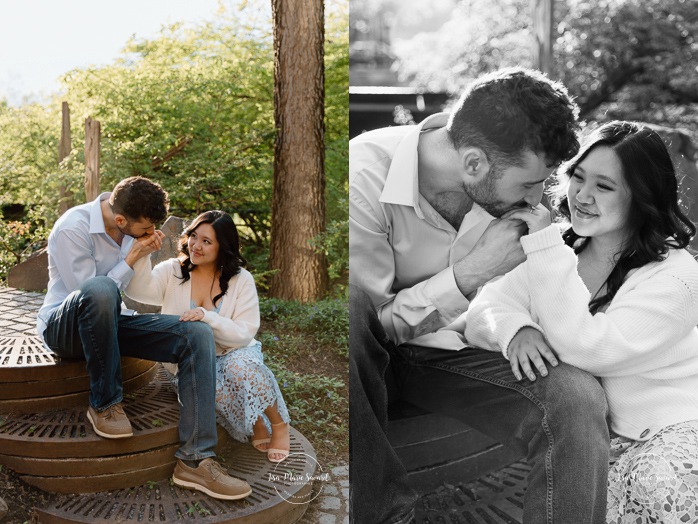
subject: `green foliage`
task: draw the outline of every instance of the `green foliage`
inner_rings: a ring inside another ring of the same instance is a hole
[[[328,376],[309,367],[307,373],[289,369],[287,361],[290,353],[303,351],[301,347],[304,343],[303,337],[262,335],[261,340],[264,346],[265,362],[275,375],[289,410],[293,425],[313,436],[313,440],[330,440],[336,442],[338,438],[346,438],[346,425],[348,421],[348,401],[346,393],[346,383],[339,378]]]
[[[314,446],[332,450],[333,454],[348,447],[348,390],[346,365],[348,354],[348,307],[346,301],[334,299],[325,299],[312,305],[276,299],[261,298],[260,309],[264,327],[272,326],[269,331],[263,330],[257,337],[262,343],[265,362],[274,373],[288,406],[293,425],[310,438]]]
[[[0,104],[0,156],[3,160],[0,164],[0,205],[16,203],[30,203],[51,225],[58,215],[58,188],[63,179],[70,176],[64,167],[59,167],[57,160],[58,139],[60,135],[61,117],[60,110],[54,103],[45,107],[37,104],[33,104],[15,108]]]
[[[47,236],[47,232],[42,220],[36,216],[36,211],[31,211],[29,220],[21,221],[7,221],[0,218],[0,282],[5,281],[9,270],[28,256]]]
[[[346,301],[341,299],[324,299],[311,305],[293,301],[286,301],[279,299],[261,297],[260,302],[260,311],[262,318],[275,322],[277,329],[283,332],[294,330],[300,330],[313,336],[319,343],[331,345],[340,356],[348,356],[348,306]]]
[[[326,27],[325,60],[325,160],[327,221],[326,231],[312,242],[316,249],[324,250],[327,259],[330,279],[335,280],[339,279],[348,273],[348,141],[349,132],[348,111],[349,60],[348,51],[348,1],[336,2],[335,10],[328,12]]]
[[[176,25],[166,28],[156,40],[131,41],[116,64],[97,69],[75,70],[63,77],[71,109],[81,120],[89,115],[100,121],[102,130],[101,151],[102,188],[110,188],[119,180],[132,175],[142,175],[159,182],[170,194],[172,214],[189,218],[207,209],[218,208],[238,215],[241,221],[251,227],[250,237],[256,242],[263,242],[267,236],[274,134],[273,119],[273,71],[272,48],[269,39],[252,39],[237,26],[208,24],[191,30]],[[84,138],[79,132],[76,140],[80,141]]]
[[[698,101],[698,55],[695,51],[698,26],[694,3],[684,0],[568,0],[555,3],[554,24],[554,77],[561,80],[577,100],[586,119],[606,119],[607,111],[612,111],[614,117],[639,118],[654,121],[669,116],[662,108],[692,105],[688,112],[695,114]],[[530,0],[502,0],[494,3],[487,0],[459,1],[446,23],[437,31],[423,33],[409,40],[396,42],[395,48],[401,77],[427,89],[458,94],[472,79],[497,68],[517,65],[532,66],[532,16]],[[372,3],[367,16],[374,16],[379,4],[388,17],[397,15],[399,7],[394,0],[381,0]],[[352,19],[362,17],[352,3]]]
[[[187,509],[187,513],[190,518],[194,517],[196,513],[202,516],[207,516],[211,514],[210,510],[201,506],[198,502],[193,502],[191,506]]]

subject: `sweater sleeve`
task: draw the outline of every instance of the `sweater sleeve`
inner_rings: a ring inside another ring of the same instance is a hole
[[[630,284],[626,281],[605,312],[591,314],[588,309],[590,294],[577,272],[577,258],[572,249],[565,245],[558,229],[552,226],[520,239],[527,256],[528,283],[531,296],[531,306],[549,342],[561,360],[598,376],[621,376],[642,373],[685,359],[687,355],[666,351],[686,336],[698,321],[698,280],[696,268],[689,265],[671,265],[665,260],[665,268],[647,273],[647,277]]]
[[[252,341],[260,326],[259,302],[256,287],[252,275],[246,271],[237,275],[238,281],[235,286],[229,286],[236,294],[230,296],[226,294],[224,301],[232,300],[233,306],[229,316],[211,311],[206,311],[203,321],[212,328],[215,341],[218,345],[224,348],[238,348],[246,346]],[[227,306],[224,311],[229,311]]]
[[[541,330],[537,323],[532,320],[530,312],[530,297],[528,291],[526,268],[524,263],[502,277],[492,281],[485,285],[477,296],[471,303],[467,313],[465,336],[468,343],[488,350],[499,351],[508,359],[508,346],[515,335],[524,327],[529,326]]]
[[[151,270],[151,259],[149,255],[138,260],[134,265],[134,275],[129,284],[125,289],[125,293],[129,298],[145,304],[159,305],[163,304],[164,299],[169,277],[172,273],[173,259],[166,260],[158,264]]]

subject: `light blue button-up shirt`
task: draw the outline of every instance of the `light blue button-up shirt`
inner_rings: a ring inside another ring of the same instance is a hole
[[[48,263],[49,277],[48,290],[43,304],[37,316],[37,331],[42,337],[49,316],[79,285],[96,276],[106,276],[112,279],[122,291],[127,286],[135,272],[124,260],[131,248],[134,238],[125,235],[121,247],[107,234],[102,214],[100,202],[108,198],[111,194],[107,192],[100,195],[94,201],[74,207],[65,212],[55,223],[48,240]]]

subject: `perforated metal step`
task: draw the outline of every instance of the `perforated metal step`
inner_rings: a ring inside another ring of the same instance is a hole
[[[74,522],[94,524],[104,522],[190,522],[213,523],[229,522],[262,524],[269,523],[294,523],[304,514],[308,503],[319,494],[313,487],[312,478],[322,474],[322,468],[318,465],[313,448],[301,434],[292,429],[291,436],[291,456],[279,465],[271,464],[264,455],[248,445],[233,443],[228,446],[231,451],[224,459],[229,468],[230,473],[247,481],[252,486],[253,494],[241,501],[219,501],[195,491],[181,489],[171,483],[169,479],[156,482],[147,482],[134,488],[85,495],[62,495],[46,508],[37,509],[38,518],[43,524]]]
[[[447,523],[452,524],[521,524],[523,517],[523,504],[527,478],[531,468],[526,462],[520,461],[468,482],[457,485],[446,484],[422,496],[417,504],[416,519],[418,524]]]
[[[89,395],[89,378],[87,374],[85,361],[81,359],[66,360],[57,358],[44,344],[40,337],[33,335],[0,336],[0,413],[28,413],[68,407],[86,405]],[[154,377],[157,370],[155,362],[132,358],[122,358],[122,378],[125,391],[131,391],[147,385]]]
[[[176,394],[170,384],[164,371],[158,366],[155,379],[137,391],[125,394],[124,407],[134,429],[134,437],[126,439],[104,439],[95,434],[86,416],[87,403],[78,407],[24,414],[0,413],[0,450],[7,455],[53,459],[78,457],[83,458],[113,456],[153,449],[178,442],[177,429],[179,411]]]

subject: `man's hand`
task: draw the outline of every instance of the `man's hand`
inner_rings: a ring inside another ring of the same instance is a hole
[[[513,338],[510,343],[508,348],[508,352],[511,368],[514,375],[518,381],[522,380],[521,370],[532,381],[536,381],[536,376],[532,368],[532,363],[539,372],[544,378],[548,373],[547,368],[543,360],[544,357],[553,367],[558,366],[558,360],[540,332],[536,329],[529,326],[525,326]]]
[[[507,273],[524,261],[526,257],[520,244],[519,240],[526,230],[526,224],[520,220],[506,219],[495,219],[487,227],[482,235],[473,248],[470,253],[454,264],[453,269],[456,282],[463,295],[467,296],[495,277]]]
[[[165,234],[158,230],[154,230],[153,234],[143,236],[135,239],[131,248],[125,259],[127,264],[132,267],[136,261],[152,253],[161,249]]]

